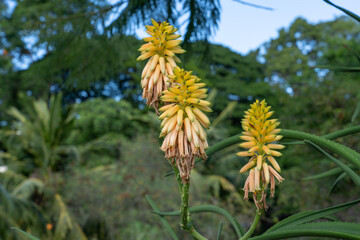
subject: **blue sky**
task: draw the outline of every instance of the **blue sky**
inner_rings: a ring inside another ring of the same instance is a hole
[[[224,45],[239,53],[245,53],[258,47],[263,43],[277,36],[277,33],[280,28],[287,27],[298,17],[302,17],[313,23],[330,20],[337,16],[344,15],[341,11],[327,4],[321,0],[246,0],[247,2],[261,5],[273,8],[273,12],[244,5],[233,0],[221,0],[222,9],[221,16],[221,22],[215,36],[211,40],[211,42]],[[360,15],[360,0],[333,0],[332,2]]]

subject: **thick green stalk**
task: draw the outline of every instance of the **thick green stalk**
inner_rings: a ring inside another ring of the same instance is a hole
[[[241,238],[239,239],[241,240],[245,240],[251,237],[251,236],[255,230],[257,226],[261,216],[261,212],[258,211],[255,216],[254,220],[251,226],[244,236]]]
[[[177,182],[180,194],[181,194],[182,190],[182,181],[180,175],[180,173],[176,165],[175,164],[171,164],[171,165],[173,169],[173,173],[174,171]]]
[[[181,200],[180,221],[180,225],[182,229],[187,231],[195,238],[193,239],[202,240],[208,240],[202,236],[196,231],[192,222],[191,216],[190,214],[188,202],[190,182],[184,183],[182,181],[179,170],[176,165],[177,164],[171,164],[177,181],[179,190],[181,196]],[[158,212],[160,211],[156,211],[154,212]]]
[[[195,238],[193,239],[202,240],[208,240],[200,234],[194,229],[196,228],[192,228],[190,231],[191,235]]]
[[[188,182],[183,184],[182,183],[181,200],[182,200],[181,205],[181,220],[180,225],[182,229],[187,231],[195,238],[193,239],[202,240],[207,240],[207,239],[197,232],[192,222],[192,220],[189,209],[188,202],[189,189],[190,183]]]
[[[189,209],[188,206],[188,199],[189,187],[190,183],[189,182],[182,184],[181,199],[181,220],[180,225],[183,230],[187,230],[187,231],[191,229],[191,220],[189,223],[190,217]]]

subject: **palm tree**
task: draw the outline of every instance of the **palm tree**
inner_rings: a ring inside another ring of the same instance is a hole
[[[44,170],[43,172],[54,169],[60,160],[65,156],[72,155],[78,158],[78,154],[76,147],[65,145],[65,141],[72,131],[72,125],[75,118],[75,114],[72,105],[63,110],[62,103],[62,97],[61,93],[56,95],[52,95],[48,105],[44,100],[26,101],[24,103],[24,113],[12,106],[7,112],[7,113],[17,120],[13,125],[13,130],[8,132],[7,135],[12,135],[16,141],[16,144],[20,143],[22,148],[30,155],[34,165]]]

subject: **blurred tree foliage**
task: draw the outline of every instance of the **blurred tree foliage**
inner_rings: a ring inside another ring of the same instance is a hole
[[[360,35],[359,25],[353,20],[347,17],[342,17],[332,21],[315,24],[311,24],[300,18],[296,20],[290,27],[279,31],[279,37],[265,44],[266,52],[264,56],[266,68],[266,77],[270,85],[276,85],[290,93],[280,100],[284,112],[278,113],[287,128],[296,125],[298,129],[311,129],[319,134],[336,130],[350,122],[351,115],[360,97],[360,93],[355,86],[359,85],[359,73],[340,73],[318,68],[317,65],[337,65],[352,66],[358,63],[356,57],[343,46],[345,45],[359,51]]]
[[[28,91],[36,97],[47,97],[50,92],[64,91],[64,96],[71,102],[78,98],[82,99],[104,95],[114,97],[111,93],[102,93],[109,87],[122,92],[128,92],[132,87],[133,82],[129,82],[133,77],[138,45],[132,37],[126,35],[134,32],[135,28],[144,24],[149,24],[151,17],[160,21],[166,20],[178,26],[185,24],[177,22],[180,16],[186,15],[185,42],[200,40],[206,41],[216,28],[219,20],[220,12],[219,0],[204,1],[194,0],[179,1],[171,0],[166,1],[154,0],[147,1],[139,0],[125,1],[121,0],[115,1],[111,4],[107,1],[77,0],[35,1],[30,0],[20,1],[2,1],[0,8],[0,48],[5,49],[8,54],[1,56],[1,85],[5,87],[1,88],[0,97],[3,102],[2,107],[5,108],[10,105],[17,105],[17,95],[19,91]]]

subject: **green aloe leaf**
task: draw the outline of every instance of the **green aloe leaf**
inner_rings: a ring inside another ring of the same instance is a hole
[[[341,168],[342,168],[344,172],[346,172],[352,180],[357,186],[360,186],[360,176],[353,171],[353,170],[343,163],[329,154],[324,150],[320,147],[311,141],[306,140],[303,142],[310,144],[326,156],[335,163]]]
[[[357,105],[357,106],[352,116],[351,120],[353,123],[359,114],[360,112],[360,101]]]
[[[311,176],[304,178],[301,180],[307,181],[312,180],[316,180],[332,176],[337,175],[341,173],[343,173],[343,169],[339,167],[335,167],[337,168],[334,168],[324,172]],[[353,169],[355,168],[351,165],[346,165],[350,168]]]
[[[200,205],[202,206],[198,206],[189,208],[189,211],[192,213],[212,212],[219,214],[225,217],[230,222],[233,227],[239,238],[244,235],[245,231],[244,230],[232,216],[224,209],[220,207],[212,205]],[[180,211],[161,212],[155,210],[154,213],[163,216],[176,216],[180,215]]]
[[[220,240],[221,232],[222,232],[223,222],[220,222],[218,230],[217,237],[217,238],[215,239]]]
[[[270,228],[265,232],[268,233],[276,231],[279,229],[290,227],[316,220],[333,214],[338,212],[349,208],[359,203],[360,203],[360,199],[354,201],[334,206],[320,210],[316,211],[307,211],[298,213],[291,216],[281,221]]]
[[[356,50],[345,44],[342,45],[347,49],[353,54],[354,54],[359,62],[360,62],[360,53],[356,51]]]
[[[360,72],[360,67],[345,67],[341,66],[325,65],[319,65],[315,67],[317,68],[328,69],[333,71],[346,72]]]
[[[178,238],[173,230],[167,221],[163,216],[159,215],[161,221],[170,234],[174,240],[178,240]],[[146,195],[146,198],[149,204],[155,212],[159,212],[160,211],[158,207],[156,205],[152,200],[150,197],[151,196]]]
[[[23,235],[27,237],[32,240],[41,240],[28,233],[18,228],[14,227],[11,228],[11,229],[21,233]]]
[[[346,174],[344,171],[343,173],[338,176],[338,177],[333,183],[329,191],[328,196],[329,197],[333,190],[336,186],[346,175]]]
[[[330,1],[328,0],[323,0],[330,5],[331,5],[336,8],[340,10],[346,14],[353,18],[359,22],[360,22],[360,17],[354,13],[348,10],[337,5],[336,5]]]
[[[351,163],[359,169],[360,169],[360,154],[354,150],[348,147],[333,141],[331,141],[323,137],[321,137],[311,134],[299,131],[282,129],[280,133],[282,135],[287,138],[310,141],[320,147],[325,148],[333,152],[338,154]]]
[[[249,239],[253,240],[265,240],[280,239],[297,237],[304,236],[330,237],[341,239],[360,239],[360,224],[353,223],[335,222],[319,222],[315,223],[310,223],[304,224],[283,228],[279,230],[267,233]]]

